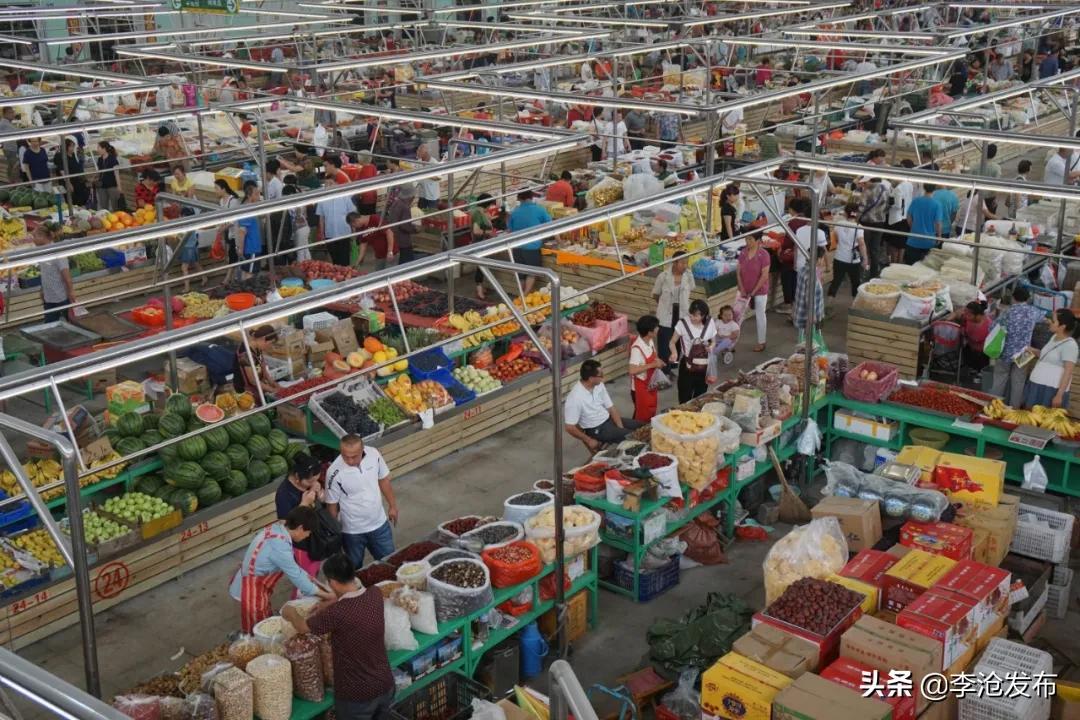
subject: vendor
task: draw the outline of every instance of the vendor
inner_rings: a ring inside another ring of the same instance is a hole
[[[34,183],[33,190],[40,192],[50,191],[50,174],[48,154],[42,146],[40,138],[35,138],[28,139],[28,144],[22,148],[20,163],[24,177]]]
[[[666,159],[661,158],[657,162],[657,171],[656,175],[657,179],[664,183],[665,187],[671,186],[677,183],[678,179],[674,172],[669,169],[669,165]]]
[[[299,634],[329,635],[333,670],[334,714],[337,720],[388,720],[391,716],[390,709],[395,692],[395,684],[386,649],[383,596],[377,588],[364,589],[356,576],[357,567],[346,555],[339,553],[327,559],[323,567],[323,572],[336,600],[305,619],[295,607],[287,605],[282,610],[282,617],[290,623]]]
[[[41,260],[38,264],[40,275],[42,301],[45,312],[44,323],[60,321],[72,311],[59,309],[75,304],[75,294],[67,256],[53,259]],[[33,230],[33,240],[36,247],[43,247],[59,240],[60,230],[59,224],[52,221],[44,221]]]
[[[523,190],[517,194],[519,205],[510,214],[507,224],[507,229],[511,232],[518,232],[534,227],[552,222],[552,218],[546,209],[534,202],[535,196],[531,190]],[[513,249],[512,255],[515,262],[519,264],[535,267],[542,267],[542,240],[538,239]],[[531,293],[535,285],[537,277],[531,274],[526,276],[523,282],[523,289],[526,294]]]
[[[288,576],[290,580],[303,595],[331,599],[334,595],[317,587],[310,576],[297,565],[293,555],[294,543],[306,540],[317,526],[318,519],[312,508],[298,507],[293,509],[283,521],[278,521],[257,533],[250,543],[239,568],[232,578],[229,591],[232,598],[240,602],[241,616],[241,628],[244,633],[252,633],[256,624],[272,615],[271,598],[274,588],[283,575]]]
[[[362,566],[366,552],[370,552],[375,560],[381,560],[394,552],[392,525],[396,525],[399,516],[397,502],[391,483],[390,470],[378,449],[366,447],[360,436],[349,434],[340,440],[340,454],[327,470],[325,502],[330,512],[341,524],[344,551],[356,567]]]
[[[195,188],[194,183],[190,178],[182,165],[176,165],[172,170],[171,175],[166,182],[168,188],[171,193],[182,197],[191,198],[195,198]]]
[[[492,237],[497,233],[489,211],[495,204],[495,200],[489,193],[481,193],[469,210],[471,229],[471,243],[479,243]],[[478,265],[474,272],[474,282],[476,286],[476,297],[481,300],[486,300],[486,288],[484,282],[485,278],[481,269]]]
[[[568,170],[564,170],[561,174],[560,179],[548,187],[545,197],[546,201],[561,203],[565,208],[575,208],[576,196],[572,182],[572,175]]]
[[[722,192],[721,203],[721,223],[720,236],[721,242],[731,241],[738,233],[739,228],[738,209],[738,199],[741,191],[737,185],[729,184]]]
[[[102,209],[113,211],[118,210],[119,200],[122,194],[120,182],[119,163],[115,148],[108,141],[99,141],[98,146],[98,158],[97,162],[98,176],[98,203]]]
[[[414,252],[414,240],[420,229],[419,225],[413,220],[413,208],[416,198],[416,188],[412,185],[398,186],[398,193],[391,203],[388,193],[385,225],[389,226],[392,237],[388,242],[390,247],[398,252],[398,264],[402,265],[413,261],[415,257]]]
[[[242,393],[248,390],[254,390],[257,384],[256,377],[264,392],[278,390],[278,384],[270,377],[269,372],[263,360],[263,354],[273,343],[276,338],[276,329],[270,325],[260,325],[253,330],[248,339],[251,352],[251,359],[254,363],[254,367],[249,359],[246,346],[241,342],[236,350],[232,382],[235,392]]]
[[[637,320],[636,327],[638,336],[630,346],[628,372],[632,378],[631,395],[634,406],[634,420],[643,423],[649,422],[656,415],[658,404],[658,391],[652,382],[653,374],[662,371],[665,363],[659,357],[656,347],[656,340],[660,326],[659,320],[654,315],[645,315]]]
[[[302,452],[293,459],[292,468],[284,481],[279,486],[275,494],[275,503],[278,520],[284,520],[292,510],[298,507],[315,508],[317,502],[323,498],[323,489],[320,482],[322,478],[322,465],[308,454]],[[310,539],[294,542],[294,557],[298,565],[306,572],[313,577],[317,576],[320,568],[320,561],[312,559],[310,555]]]
[[[580,380],[569,393],[564,404],[564,422],[567,433],[584,443],[591,453],[599,451],[604,444],[621,442],[631,432],[643,424],[633,419],[623,419],[613,403],[604,385],[603,373],[600,362],[590,358],[582,363],[579,373]]]
[[[357,236],[355,241],[359,248],[355,267],[361,266],[370,246],[375,260],[375,270],[381,270],[385,268],[389,258],[393,257],[394,251],[391,231],[382,227],[382,219],[380,215],[374,213],[366,215],[357,212],[353,212],[345,216],[351,231]]]
[[[188,167],[188,151],[180,135],[172,133],[167,125],[163,125],[158,128],[157,136],[150,154],[155,157],[163,158],[171,163],[181,164],[186,171]]]
[[[988,303],[984,300],[975,300],[968,303],[963,310],[954,313],[951,319],[960,324],[964,340],[962,351],[962,366],[970,373],[972,377],[976,377],[989,363],[989,359],[983,351],[984,345],[992,324],[991,318],[987,313]]]
[[[161,188],[161,177],[154,169],[148,169],[143,172],[135,189],[135,203],[138,208],[149,206],[153,207],[157,196]]]
[[[70,194],[72,204],[79,206],[85,206],[89,199],[89,188],[85,174],[84,164],[76,142],[73,138],[67,137],[63,139],[64,155],[58,150],[53,159],[54,170],[57,178],[64,178],[63,183],[66,189]]]
[[[237,220],[237,247],[246,263],[241,264],[239,270],[242,279],[255,274],[259,271],[259,263],[258,256],[263,253],[261,216],[248,216]],[[262,199],[260,189],[257,183],[252,180],[247,180],[243,185],[244,195],[242,205],[251,205],[260,203]]]
[[[1078,321],[1069,308],[1058,308],[1050,317],[1049,326],[1053,336],[1038,352],[1038,360],[1033,369],[1024,390],[1023,407],[1029,409],[1037,405],[1046,407],[1067,409],[1069,405],[1069,392],[1074,369],[1080,352],[1075,336],[1077,333]],[[1028,348],[1034,352],[1035,348]]]

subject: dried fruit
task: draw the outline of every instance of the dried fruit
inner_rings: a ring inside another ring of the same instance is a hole
[[[453,586],[470,589],[481,588],[486,584],[487,579],[483,569],[474,562],[458,560],[442,563],[432,571],[431,576],[437,580]]]

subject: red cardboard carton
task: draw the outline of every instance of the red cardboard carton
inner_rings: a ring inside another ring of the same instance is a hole
[[[889,677],[888,672],[882,672],[871,666],[846,657],[840,657],[820,673],[822,677],[847,687],[863,695],[871,685],[867,680],[876,678],[876,684],[885,685]],[[892,706],[892,720],[912,720],[916,719],[914,687],[909,694],[898,688],[895,692],[888,693],[879,688],[872,694]]]
[[[964,560],[957,563],[932,589],[935,591],[946,590],[965,599],[975,605],[976,611],[975,618],[978,636],[982,637],[991,631],[1004,618],[1008,616],[1010,605],[1010,573],[1005,570],[968,560]]]
[[[760,624],[767,624],[780,629],[797,637],[808,641],[814,645],[817,650],[817,658],[816,667],[821,667],[828,664],[838,656],[841,635],[857,621],[862,615],[862,608],[858,605],[827,634],[823,636],[768,615],[766,610],[756,613],[752,618],[752,627],[756,627]]]
[[[887,552],[870,549],[865,549],[858,552],[837,574],[881,588],[885,574],[898,561],[897,557]]]
[[[943,649],[943,668],[951,666],[966,654],[973,650],[976,644],[978,632],[973,620],[975,613],[974,605],[959,596],[948,593],[938,593],[932,590],[922,594],[897,615],[897,625],[932,638],[940,642]]]
[[[921,523],[909,520],[901,527],[900,544],[919,549],[934,554],[944,556],[957,561],[971,558],[973,546],[973,531],[968,528],[944,522]]]

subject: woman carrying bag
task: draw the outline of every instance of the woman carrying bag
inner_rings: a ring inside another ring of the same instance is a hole
[[[1039,352],[1038,359],[1024,389],[1023,407],[1028,408],[1038,405],[1055,408],[1069,408],[1069,393],[1073,372],[1080,350],[1074,337],[1077,331],[1078,321],[1068,308],[1059,308],[1050,317],[1049,326],[1054,335]]]
[[[677,343],[682,351],[677,382],[679,404],[684,403],[705,393],[709,382],[707,375],[709,358],[716,331],[714,323],[710,322],[708,307],[704,300],[696,299],[690,303],[688,316],[679,320],[675,327],[675,332],[670,344],[671,356],[676,356]]]

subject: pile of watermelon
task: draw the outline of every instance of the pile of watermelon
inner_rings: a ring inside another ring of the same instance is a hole
[[[146,475],[137,480],[133,489],[162,499],[181,509],[185,515],[214,504],[226,497],[236,497],[286,476],[294,458],[304,448],[301,444],[289,442],[285,433],[273,427],[266,414],[258,414],[209,427],[200,419],[186,396],[175,394],[168,398],[164,412],[159,416],[128,413],[117,419],[112,440],[116,451],[125,456],[149,446],[175,438],[198,429],[205,428],[201,434],[162,447],[159,451],[164,467],[162,475]]]

